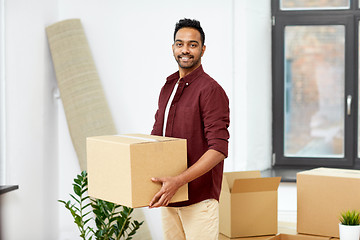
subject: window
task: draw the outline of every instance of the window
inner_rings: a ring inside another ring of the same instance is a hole
[[[280,1],[280,9],[283,10],[301,10],[332,9],[349,9],[350,4],[350,0],[284,0]]]
[[[360,125],[358,96],[359,90],[358,70],[360,67],[358,50],[360,46],[359,42],[360,0],[272,0],[272,12],[273,20],[272,35],[273,89],[273,166],[318,166],[360,168],[360,135],[357,130]]]

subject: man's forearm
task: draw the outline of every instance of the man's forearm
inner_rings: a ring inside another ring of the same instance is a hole
[[[225,159],[225,157],[221,152],[211,149],[209,149],[209,150],[205,152],[199,160],[193,165],[182,173],[176,177],[181,184],[181,186],[192,181],[197,178],[201,176],[209,171],[219,163]]]

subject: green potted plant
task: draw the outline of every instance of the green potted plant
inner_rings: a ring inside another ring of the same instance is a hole
[[[339,230],[340,239],[343,240],[359,240],[360,236],[360,215],[359,211],[355,210],[348,210],[343,212],[342,212],[340,217]]]
[[[64,204],[65,208],[69,210],[74,219],[74,222],[77,226],[79,230],[81,239],[86,240],[91,240],[95,239],[100,240],[118,240],[122,239],[129,240],[133,237],[142,224],[144,222],[139,222],[135,220],[131,220],[131,214],[134,209],[98,199],[92,199],[87,194],[87,184],[88,184],[86,171],[84,171],[74,179],[73,188],[75,194],[70,194],[71,198],[75,200],[75,204],[70,201],[58,200],[59,202]],[[96,229],[91,228],[91,221],[95,221]],[[93,218],[91,212],[95,216]]]

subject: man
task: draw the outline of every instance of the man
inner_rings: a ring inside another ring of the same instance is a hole
[[[204,239],[209,240],[218,238],[218,203],[221,187],[223,168],[223,161],[227,156],[228,152],[229,100],[224,91],[217,82],[204,72],[200,61],[207,47],[204,45],[205,35],[198,20],[182,19],[176,24],[174,34],[173,54],[180,70],[169,76],[160,93],[158,109],[155,116],[155,121],[152,134],[156,135],[174,137],[187,139],[188,159],[188,169],[179,175],[174,177],[153,178],[152,181],[161,183],[162,187],[149,204],[150,208],[163,206],[162,212],[164,235],[165,239],[173,240],[180,239]],[[169,204],[170,200],[180,187],[188,182],[189,200],[184,202]]]

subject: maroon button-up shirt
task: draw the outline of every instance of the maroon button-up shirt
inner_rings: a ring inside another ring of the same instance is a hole
[[[179,80],[179,85],[169,109],[165,136],[187,139],[188,161],[188,167],[194,164],[207,150],[212,149],[216,150],[222,153],[227,157],[228,153],[228,145],[229,133],[227,129],[229,125],[229,101],[225,92],[217,82],[204,72],[202,66],[199,67],[183,78]],[[187,206],[208,199],[214,199],[219,200],[223,170],[223,160],[207,173],[189,183],[189,200],[185,202],[169,204],[169,206]],[[152,134],[162,136],[165,110],[168,101],[176,83],[179,79],[179,71],[167,77],[167,80],[160,93],[158,105],[158,109],[155,116],[155,122],[153,127]]]

